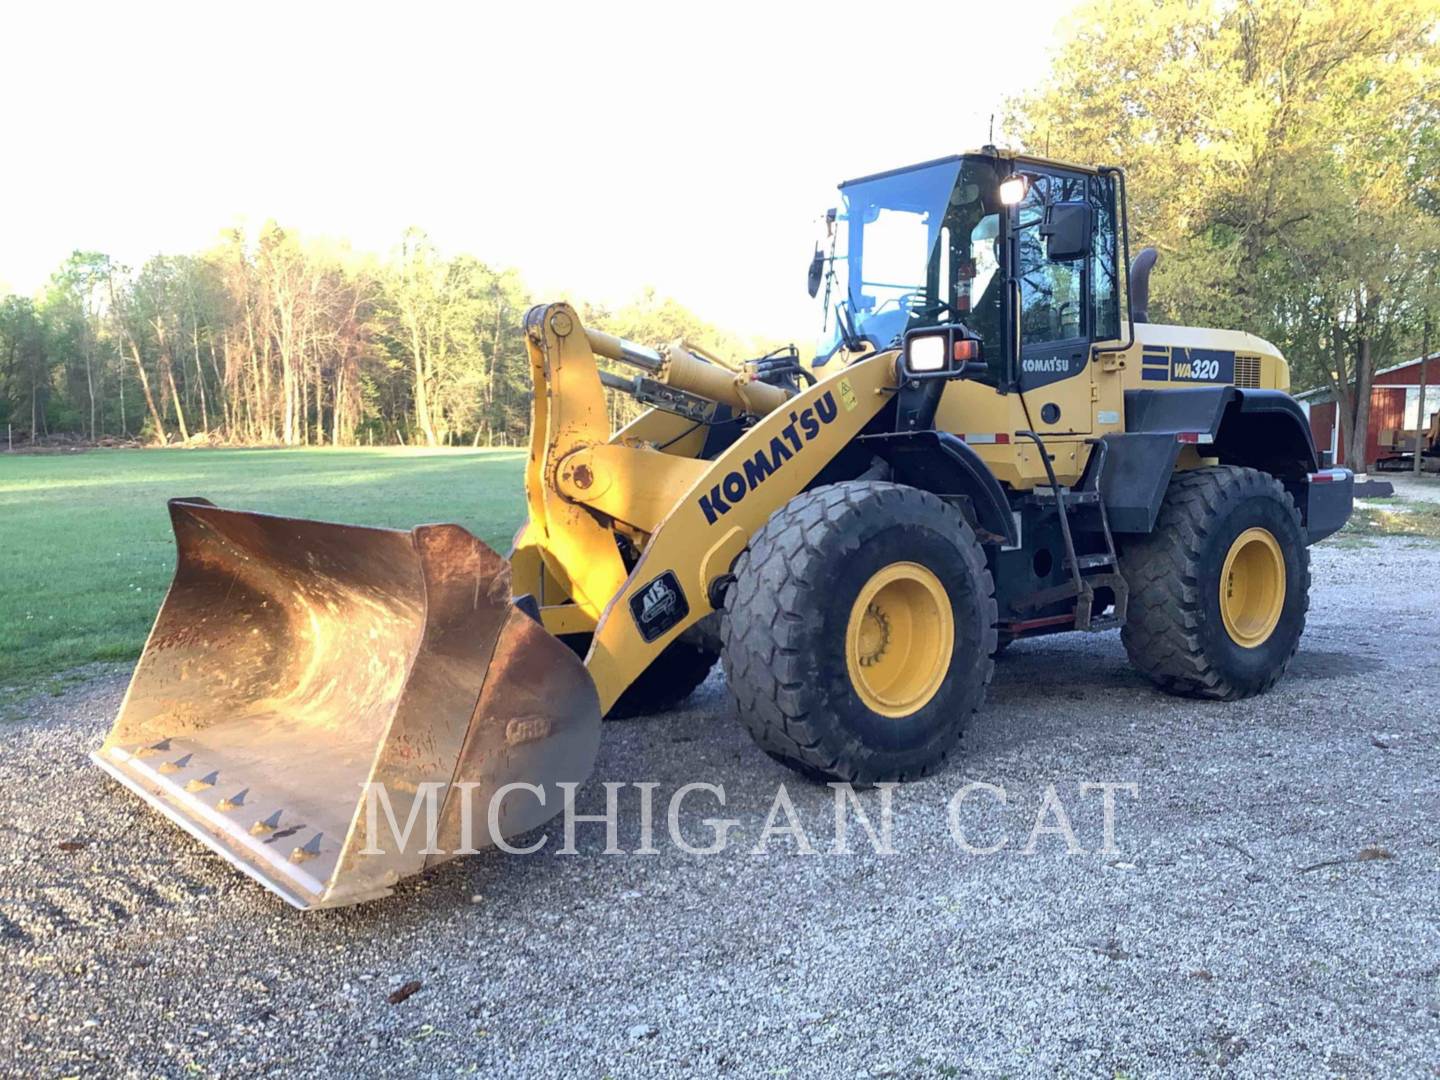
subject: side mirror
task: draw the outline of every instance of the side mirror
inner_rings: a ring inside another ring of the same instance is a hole
[[[807,285],[809,295],[812,299],[817,296],[824,272],[825,257],[817,245],[808,269]]]
[[[1051,261],[1066,262],[1081,259],[1089,253],[1092,221],[1092,211],[1088,203],[1075,201],[1052,203],[1046,207],[1044,219],[1038,233],[1046,240],[1046,256]]]

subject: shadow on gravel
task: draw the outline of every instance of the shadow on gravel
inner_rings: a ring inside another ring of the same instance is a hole
[[[1302,678],[1308,680],[1324,680],[1365,674],[1381,670],[1386,666],[1383,660],[1374,657],[1359,655],[1349,652],[1329,650],[1309,650],[1302,647],[1292,661],[1286,678]]]

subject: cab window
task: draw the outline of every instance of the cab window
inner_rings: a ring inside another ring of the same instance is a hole
[[[1028,172],[1029,187],[1025,197],[1015,209],[1015,222],[1021,303],[1021,330],[1023,343],[1029,345],[1078,339],[1086,336],[1084,275],[1087,259],[1062,262],[1049,260],[1040,230],[1045,207],[1049,202],[1078,201],[1088,198],[1087,178]]]
[[[1120,335],[1119,289],[1117,279],[1118,265],[1115,196],[1115,180],[1109,176],[1092,176],[1089,183],[1094,229],[1090,259],[1090,280],[1093,338],[1098,341],[1116,340]]]

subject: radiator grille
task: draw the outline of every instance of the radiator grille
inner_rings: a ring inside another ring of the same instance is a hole
[[[1259,356],[1237,356],[1235,362],[1235,386],[1243,388],[1259,388],[1261,362]]]

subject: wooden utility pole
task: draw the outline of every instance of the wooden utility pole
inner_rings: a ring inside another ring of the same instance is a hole
[[[1426,413],[1426,390],[1428,379],[1428,366],[1431,345],[1430,338],[1431,321],[1428,308],[1423,322],[1422,341],[1422,355],[1420,367],[1420,379],[1417,416],[1417,428],[1415,434],[1413,470],[1416,476],[1422,475],[1425,440],[1428,434],[1428,427]]]

